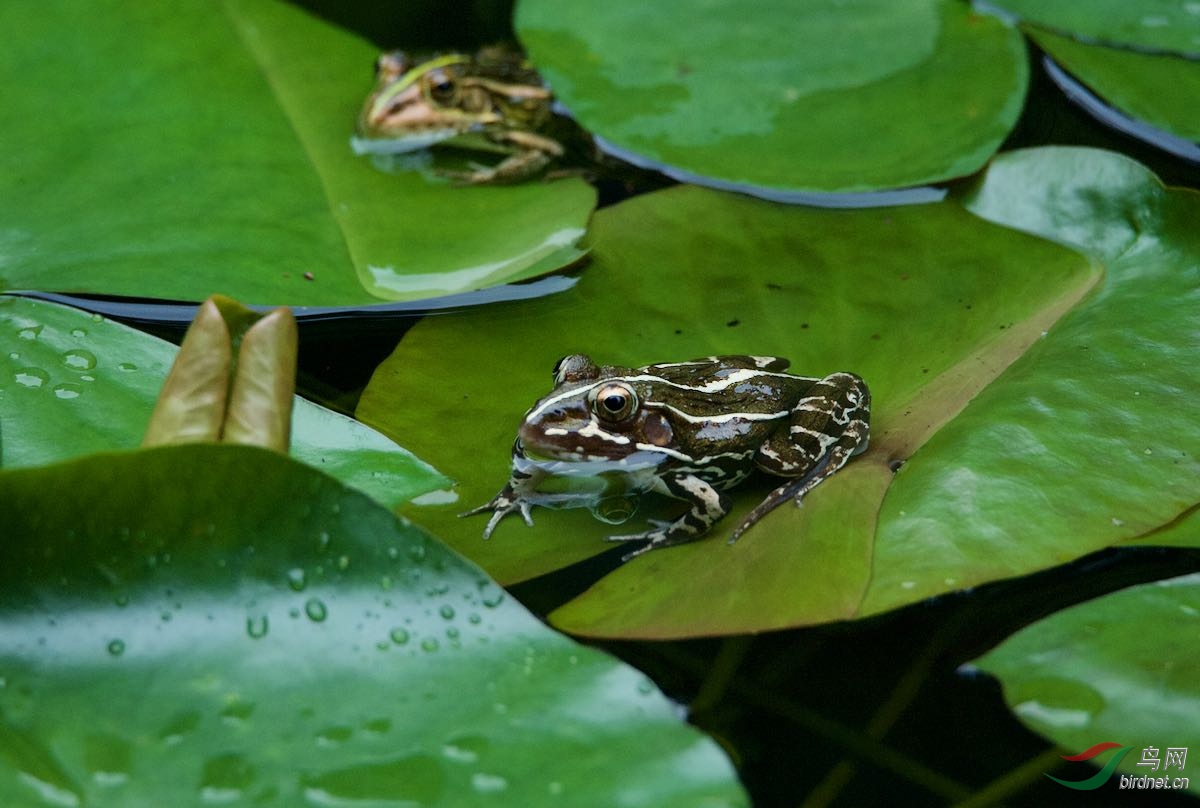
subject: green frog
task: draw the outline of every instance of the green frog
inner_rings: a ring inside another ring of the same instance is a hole
[[[551,113],[553,96],[538,74],[520,54],[502,47],[488,47],[472,56],[460,53],[447,54],[416,62],[400,51],[383,54],[376,63],[376,82],[362,109],[351,145],[357,154],[396,155],[438,147],[453,147],[476,154],[491,153],[502,158],[496,165],[476,167],[468,171],[438,171],[443,175],[468,184],[513,183],[542,174],[551,162],[565,153],[563,144],[545,132],[558,117]]]
[[[868,447],[870,393],[862,378],[850,372],[838,372],[819,378],[787,374],[788,359],[770,356],[719,356],[633,368],[597,365],[587,355],[571,355],[559,360],[554,369],[554,388],[525,414],[513,447],[511,479],[489,503],[462,515],[493,511],[483,536],[486,540],[505,516],[516,511],[532,526],[531,505],[600,508],[650,490],[688,503],[690,507],[674,521],[659,523],[641,533],[609,536],[610,541],[645,541],[645,546],[625,556],[626,560],[649,550],[693,541],[704,535],[731,507],[726,491],[743,482],[755,468],[786,480],[753,509],[733,531],[730,544],[772,509],[791,498],[798,504],[810,490]],[[545,493],[538,488],[553,476],[607,481],[588,490]]]

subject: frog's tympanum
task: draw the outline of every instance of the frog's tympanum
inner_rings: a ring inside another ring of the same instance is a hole
[[[496,165],[465,171],[440,171],[444,175],[470,184],[516,182],[537,175],[565,151],[560,142],[540,131],[551,119],[552,96],[540,77],[521,55],[505,48],[493,47],[480,50],[475,56],[453,53],[414,63],[401,51],[383,54],[377,62],[376,84],[363,106],[352,146],[357,154],[398,154],[448,146],[480,154],[487,152],[502,156]]]
[[[647,541],[646,546],[629,555],[698,539],[730,510],[726,491],[742,482],[755,468],[787,480],[750,512],[732,534],[731,543],[768,512],[790,498],[799,503],[804,495],[868,446],[870,394],[861,377],[844,371],[817,378],[787,374],[788,359],[763,356],[722,356],[636,368],[597,366],[587,355],[573,355],[560,359],[554,370],[554,389],[526,413],[514,444],[511,479],[490,502],[463,515],[494,511],[483,535],[487,539],[503,517],[516,511],[531,525],[530,506],[587,506],[599,511],[648,490],[686,501],[691,507],[678,518],[641,533],[608,537],[613,541]],[[597,489],[548,493],[538,489],[553,476],[603,482]]]

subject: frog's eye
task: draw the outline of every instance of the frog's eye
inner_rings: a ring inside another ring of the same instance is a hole
[[[633,414],[638,405],[636,393],[630,388],[622,384],[610,384],[601,388],[596,395],[594,402],[594,409],[597,415],[606,420],[615,422],[625,420]]]
[[[449,103],[454,101],[457,93],[457,85],[451,76],[442,70],[436,70],[428,73],[426,85],[431,98],[439,103]]]

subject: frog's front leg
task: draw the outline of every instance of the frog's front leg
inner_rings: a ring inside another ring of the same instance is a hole
[[[654,529],[636,534],[608,536],[608,541],[648,541],[645,546],[622,557],[625,561],[653,549],[690,542],[704,535],[712,526],[728,512],[730,503],[727,497],[698,476],[687,474],[676,474],[660,478],[661,493],[689,502],[692,506],[682,515],[672,522],[655,522]]]
[[[451,177],[469,184],[499,184],[519,182],[534,176],[543,170],[553,158],[562,156],[564,149],[557,141],[531,132],[517,130],[497,133],[490,139],[518,148],[517,152],[508,156],[495,166],[468,172],[448,173]]]
[[[526,524],[531,527],[533,523],[530,510],[532,506],[531,496],[545,475],[535,467],[530,467],[522,463],[526,456],[520,441],[515,441],[512,449],[513,461],[509,480],[505,485],[489,502],[459,515],[465,517],[489,511],[494,511],[483,531],[483,539],[488,539],[502,519],[510,513],[519,512]]]
[[[750,512],[732,534],[729,543],[735,542],[743,532],[776,507],[791,497],[799,505],[806,494],[822,481],[841,469],[851,457],[866,450],[869,440],[870,393],[864,381],[853,373],[841,372],[829,375],[816,382],[792,409],[788,429],[779,431],[759,448],[755,460],[759,468],[773,475],[790,478]]]

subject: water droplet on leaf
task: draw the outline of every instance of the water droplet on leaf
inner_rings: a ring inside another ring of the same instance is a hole
[[[65,366],[73,370],[84,371],[95,369],[97,362],[96,356],[88,351],[80,349],[73,349],[65,352],[62,356],[62,361]]]
[[[39,368],[33,367],[28,367],[18,371],[14,375],[14,379],[16,383],[27,388],[34,389],[42,387],[49,379],[49,374],[45,371]]]
[[[306,571],[302,568],[294,568],[287,571],[287,578],[289,587],[294,591],[299,592],[304,590],[307,584]]]
[[[264,637],[268,634],[269,628],[268,619],[266,615],[249,616],[246,621],[246,633],[253,639],[260,639]]]
[[[327,609],[323,601],[317,598],[311,598],[305,602],[305,612],[309,619],[315,622],[323,622],[327,616]]]

